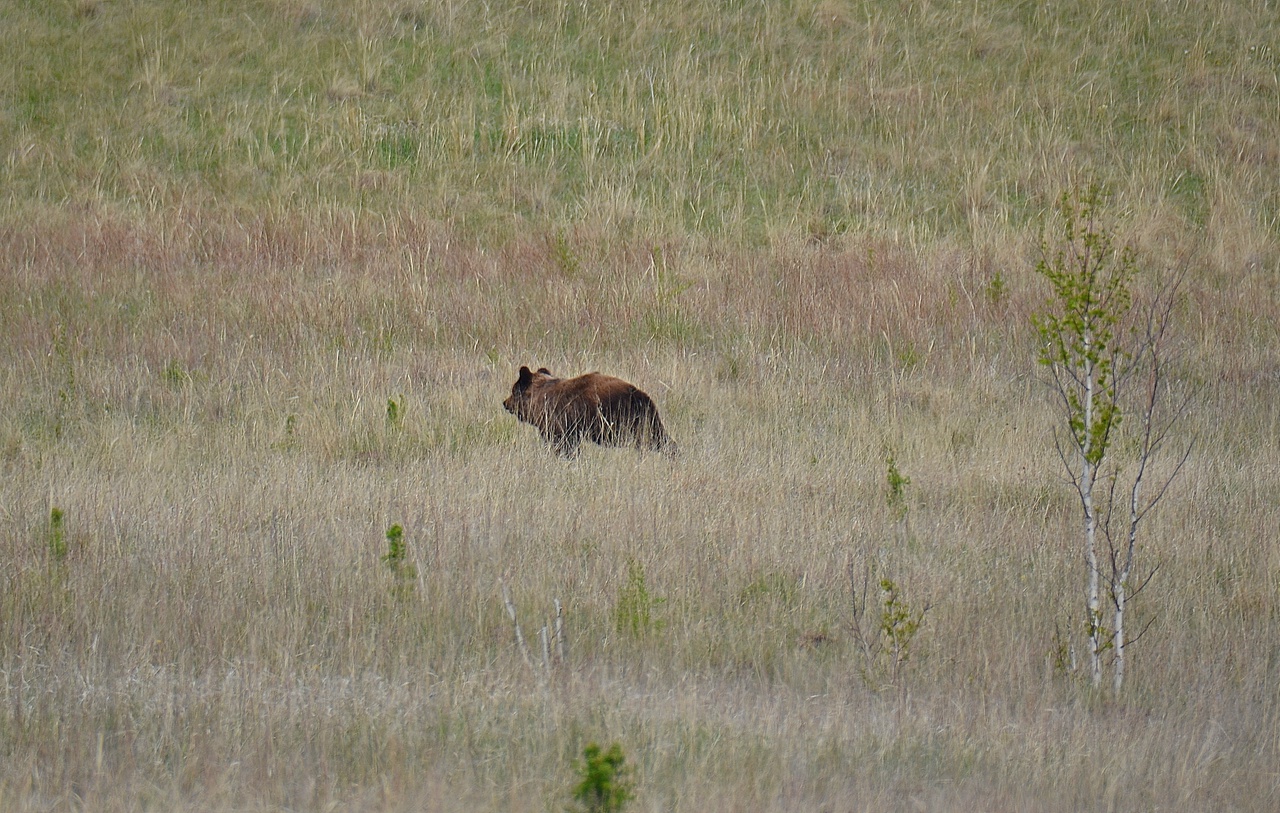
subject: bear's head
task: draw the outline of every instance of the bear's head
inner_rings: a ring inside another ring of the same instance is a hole
[[[518,379],[513,386],[511,394],[503,403],[504,408],[519,419],[529,421],[529,412],[530,392],[536,382],[540,383],[547,380],[551,379],[550,371],[546,368],[541,368],[535,373],[531,372],[527,366],[520,367]]]

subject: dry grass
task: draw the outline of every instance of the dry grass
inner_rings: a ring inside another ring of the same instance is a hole
[[[297,807],[547,809],[565,801],[572,759],[588,739],[618,740],[639,769],[641,806],[697,810],[897,807],[1068,810],[1097,806],[1268,809],[1276,799],[1276,594],[1274,408],[1268,403],[1275,340],[1251,333],[1276,307],[1257,297],[1236,304],[1194,285],[1185,367],[1211,377],[1192,427],[1201,449],[1149,529],[1147,563],[1161,567],[1137,612],[1157,624],[1136,649],[1133,681],[1122,702],[1092,697],[1053,662],[1079,611],[1075,515],[1050,447],[1044,391],[1034,378],[1023,273],[995,303],[981,289],[981,261],[959,250],[912,251],[873,241],[839,252],[804,246],[726,255],[672,244],[661,253],[533,240],[490,253],[405,222],[403,234],[243,224],[235,241],[167,220],[137,226],[74,215],[8,236],[4,418],[3,573],[0,679],[5,809],[276,809]],[[498,408],[518,364],[533,362],[573,372],[597,365],[649,387],[683,449],[679,461],[599,449],[567,465]],[[893,577],[914,607],[931,606],[915,655],[896,689],[863,660],[850,630],[849,561]],[[530,638],[559,598],[567,606],[571,656],[549,674],[523,663],[500,600],[499,578],[510,586]],[[644,570],[652,626],[638,638],[617,625],[630,562]],[[403,525],[417,577],[400,589],[382,559],[389,525]],[[887,506],[884,457],[890,451],[910,481],[905,525]],[[64,511],[68,556],[56,562],[49,548],[49,510]],[[1253,348],[1217,368],[1224,341]],[[400,404],[401,422],[387,424],[386,400]]]
[[[607,13],[582,4],[296,2],[15,4],[0,6],[0,542],[0,810],[554,810],[567,804],[574,760],[588,741],[618,741],[636,767],[638,810],[1273,810],[1280,806],[1280,580],[1277,376],[1280,372],[1277,105],[1276,16],[1261,4],[1058,4],[981,9],[946,5],[651,3]],[[1136,645],[1123,698],[1094,695],[1062,666],[1083,605],[1077,510],[1058,465],[1028,317],[1045,295],[1031,273],[1044,205],[1082,179],[1101,179],[1146,270],[1188,269],[1177,369],[1201,394],[1185,428],[1197,451],[1146,530],[1144,564],[1159,570],[1132,610],[1152,630]],[[676,461],[592,447],[567,464],[499,408],[521,363],[626,376],[653,394],[682,453]],[[897,686],[863,657],[850,626],[849,564],[892,577],[911,608],[931,608]],[[523,661],[502,602],[499,579],[509,586],[528,638],[564,602],[570,655],[550,671]],[[383,558],[390,525],[403,525],[412,574],[398,580]],[[887,455],[909,479],[901,521],[886,492]]]

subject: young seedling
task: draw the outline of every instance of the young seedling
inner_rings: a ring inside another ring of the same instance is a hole
[[[634,797],[629,769],[620,745],[615,743],[605,750],[595,743],[590,743],[584,749],[582,760],[576,765],[579,779],[573,790],[573,795],[576,805],[568,809],[577,813],[617,813]]]
[[[381,557],[382,561],[387,564],[394,581],[392,592],[399,598],[405,597],[412,593],[414,583],[417,577],[417,571],[415,566],[407,560],[407,548],[403,535],[403,527],[398,524],[393,524],[386,532],[388,547],[387,553]]]
[[[643,638],[651,632],[662,628],[662,622],[653,617],[653,612],[664,600],[651,594],[647,589],[644,570],[641,564],[630,558],[627,564],[627,582],[619,588],[615,610],[617,631],[621,634],[625,633],[634,638]]]
[[[850,584],[852,612],[852,630],[866,661],[865,678],[878,675],[892,685],[901,685],[904,669],[914,650],[914,643],[924,624],[930,605],[915,609],[904,599],[900,586],[888,577],[880,578],[877,585],[880,591],[879,614],[871,615],[869,603],[871,567],[865,568],[860,581],[852,559],[847,567]]]
[[[1138,272],[1136,252],[1131,246],[1118,247],[1100,215],[1107,196],[1095,185],[1082,193],[1062,195],[1058,207],[1061,230],[1053,241],[1045,238],[1036,271],[1051,285],[1052,293],[1043,310],[1031,317],[1041,339],[1038,362],[1050,371],[1049,383],[1062,423],[1055,439],[1058,454],[1080,500],[1086,588],[1085,626],[1088,643],[1090,683],[1097,688],[1103,680],[1103,653],[1114,650],[1113,688],[1118,693],[1125,677],[1126,611],[1129,600],[1148,583],[1144,579],[1133,589],[1138,526],[1149,510],[1159,501],[1189,455],[1191,446],[1188,441],[1172,472],[1151,498],[1143,496],[1144,480],[1152,458],[1173,435],[1172,428],[1186,412],[1190,398],[1182,398],[1170,414],[1157,415],[1157,408],[1170,391],[1166,339],[1180,280],[1159,288],[1145,314],[1133,319],[1131,285]],[[1122,463],[1111,455],[1126,415],[1140,422],[1133,436],[1136,453],[1125,485],[1121,485]],[[1104,578],[1107,582],[1114,613],[1108,630],[1102,607]],[[1098,543],[1099,532],[1108,544],[1110,567],[1104,574]],[[1117,511],[1128,516],[1118,533],[1111,522]]]
[[[66,558],[68,551],[64,521],[64,511],[54,506],[50,511],[49,521],[47,531],[47,542],[52,560],[56,563],[60,563]]]
[[[886,458],[887,471],[886,476],[887,492],[886,501],[895,521],[900,522],[905,519],[908,511],[908,506],[905,495],[906,487],[911,484],[911,479],[901,474],[897,466],[894,455],[890,453]]]

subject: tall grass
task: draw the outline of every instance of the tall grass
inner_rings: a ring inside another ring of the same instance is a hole
[[[254,242],[212,262],[185,245],[99,223],[90,240],[59,223],[10,241],[4,410],[2,697],[6,806],[179,807],[209,808],[345,806],[540,809],[563,796],[584,741],[608,736],[634,756],[644,803],[681,809],[833,803],[869,808],[921,800],[926,806],[1061,809],[1102,804],[1264,808],[1273,801],[1276,561],[1271,339],[1222,368],[1205,332],[1193,329],[1186,366],[1212,378],[1194,427],[1201,449],[1150,529],[1149,564],[1161,566],[1137,612],[1156,624],[1136,649],[1132,691],[1118,704],[1093,701],[1060,664],[1079,609],[1074,512],[1054,459],[1029,334],[1019,314],[1030,306],[1025,275],[995,304],[954,271],[974,262],[951,250],[781,251],[764,255],[666,251],[666,271],[691,285],[675,298],[693,329],[648,340],[630,330],[672,305],[654,294],[651,254],[622,251],[583,263],[594,271],[566,280],[554,244],[517,244],[502,254],[454,246],[407,256],[334,233],[282,262]],[[654,393],[684,452],[679,462],[600,449],[567,466],[497,408],[518,362],[546,363],[570,373],[594,364],[632,377]],[[869,678],[850,627],[849,561],[891,576],[909,604],[932,606],[896,692]],[[571,657],[550,676],[523,664],[501,601],[498,578],[510,586],[528,636],[565,602]],[[1243,340],[1276,305],[1205,297],[1198,319]],[[616,622],[632,563],[643,570],[650,633],[622,634]],[[401,524],[415,578],[407,590],[382,560],[388,526]],[[906,478],[904,519],[885,488],[886,451]],[[66,555],[51,559],[47,531],[51,506],[62,510]],[[422,268],[439,268],[427,293]],[[574,341],[600,331],[592,350]]]
[[[582,4],[130,3],[3,4],[0,93],[0,810],[560,809],[569,802],[575,762],[588,742],[619,742],[635,770],[637,809],[1275,809],[1280,748],[1277,507],[1277,193],[1275,16],[1264,6],[1130,3],[972,6],[921,3],[645,4],[606,11]],[[1146,531],[1153,582],[1132,608],[1142,628],[1123,698],[1092,695],[1068,669],[1082,605],[1077,514],[1055,456],[1029,316],[1044,296],[1031,273],[1043,205],[1086,175],[1111,187],[1122,229],[1152,273],[1167,265],[1189,269],[1178,369],[1202,394],[1187,427],[1198,449]],[[652,394],[683,453],[677,461],[592,447],[566,465],[499,408],[520,364],[625,375]],[[891,577],[908,607],[930,608],[894,683],[868,666],[851,627],[850,564]],[[569,657],[549,670],[523,660],[498,582],[508,586],[527,639],[564,603]],[[385,562],[390,526],[403,528],[404,568]],[[619,623],[619,607],[643,610],[643,632]]]

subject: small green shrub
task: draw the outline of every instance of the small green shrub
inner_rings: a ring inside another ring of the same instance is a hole
[[[619,634],[627,633],[636,638],[642,638],[651,632],[662,629],[663,623],[653,617],[654,611],[664,600],[650,594],[647,588],[645,575],[642,565],[630,558],[627,564],[627,580],[619,589],[615,608],[616,628]]]
[[[398,597],[403,597],[412,591],[414,581],[417,577],[417,571],[413,564],[407,561],[407,547],[403,537],[403,527],[398,524],[392,524],[385,533],[388,544],[388,552],[380,559],[387,564],[395,583],[392,589],[394,594]]]
[[[60,563],[67,557],[68,549],[64,521],[64,511],[54,506],[50,512],[47,534],[47,544],[52,560],[56,563]]]
[[[630,775],[630,769],[620,746],[616,742],[604,751],[596,743],[590,743],[584,749],[582,760],[576,764],[579,780],[572,791],[576,805],[567,808],[575,813],[617,813],[634,797]]]
[[[913,610],[902,597],[898,585],[888,578],[882,578],[879,583],[882,594],[882,606],[879,624],[879,629],[890,664],[891,677],[896,681],[902,666],[910,659],[912,644],[920,630],[928,607],[921,610]]]
[[[986,296],[989,303],[994,307],[999,307],[1007,300],[1008,294],[1008,288],[1006,280],[1000,271],[996,271],[989,281],[986,288]]]
[[[582,268],[580,259],[563,232],[556,232],[552,246],[552,254],[557,267],[565,278],[576,279],[581,275]]]
[[[911,479],[901,474],[893,455],[889,454],[886,458],[886,464],[887,468],[886,479],[888,489],[886,497],[888,506],[893,515],[895,520],[899,521],[905,518],[908,508],[905,496],[906,486],[910,485]]]
[[[920,365],[925,360],[913,343],[908,342],[899,352],[896,360],[899,368],[904,373],[912,370]]]
[[[898,584],[888,577],[881,577],[877,583],[880,593],[879,612],[875,613],[868,605],[872,568],[866,567],[860,581],[854,565],[851,561],[848,568],[850,581],[853,615],[852,630],[866,660],[862,676],[869,682],[879,683],[885,681],[892,685],[900,685],[905,665],[911,658],[916,638],[921,631],[930,606],[914,607],[906,601]]]
[[[403,413],[401,404],[394,399],[388,399],[386,408],[385,419],[388,431],[399,431],[403,426]]]
[[[168,386],[177,389],[191,383],[193,379],[191,372],[179,361],[175,359],[171,359],[166,366],[161,375],[162,378]]]
[[[289,413],[285,419],[282,434],[280,438],[272,443],[271,446],[274,450],[284,452],[296,450],[299,446],[298,427],[298,415],[295,413]]]

